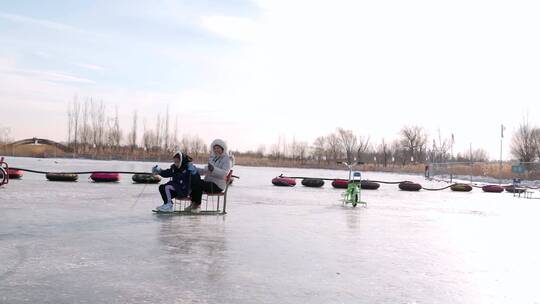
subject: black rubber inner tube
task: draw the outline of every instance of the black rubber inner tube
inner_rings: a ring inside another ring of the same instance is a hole
[[[321,187],[325,184],[324,180],[315,178],[306,178],[301,181],[302,185],[306,186],[307,187]]]
[[[77,174],[73,174],[55,173],[48,173],[47,172],[46,177],[49,181],[76,181],[78,180],[78,176]]]
[[[513,193],[522,193],[526,191],[526,189],[524,188],[519,188],[512,185],[511,186],[507,186],[503,188],[508,192]]]
[[[361,189],[372,190],[377,190],[380,186],[380,184],[379,183],[366,180],[362,180],[360,185],[361,187]]]
[[[403,182],[398,185],[399,189],[406,191],[418,191],[423,188],[422,187],[421,185],[416,183],[410,182]]]
[[[158,183],[161,181],[161,177],[157,175],[147,174],[135,174],[132,176],[132,180],[136,183],[144,183],[149,184]]]
[[[458,183],[456,184],[455,184],[450,187],[452,191],[463,192],[468,192],[472,191],[473,187],[471,185],[467,184],[462,184]]]

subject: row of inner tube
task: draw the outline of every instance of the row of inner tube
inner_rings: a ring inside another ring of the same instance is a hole
[[[296,185],[296,180],[292,178],[282,177],[276,177],[272,179],[272,184],[276,186],[291,187]],[[305,178],[301,180],[301,184],[307,187],[311,187],[318,188],[324,186],[325,182],[323,179],[313,178]],[[362,180],[360,183],[361,188],[364,189],[375,190],[379,188],[380,184],[376,182],[366,180]],[[334,179],[331,184],[334,188],[338,188],[343,189],[347,188],[349,181],[344,179]]]
[[[398,189],[405,191],[420,191],[421,189],[428,190],[443,190],[449,187],[452,191],[461,192],[469,192],[473,190],[473,185],[462,183],[456,183],[446,187],[435,189],[424,188],[421,184],[408,181],[403,181],[398,184]],[[486,185],[481,187],[484,192],[495,193],[500,193],[506,190],[507,192],[514,193],[521,193],[526,191],[526,189],[513,186],[513,185],[504,186],[496,185]],[[292,178],[282,177],[276,177],[272,179],[272,184],[276,186],[292,187],[296,185],[296,180]],[[324,186],[325,182],[323,179],[313,178],[303,178],[301,184],[307,187],[320,187]],[[361,189],[374,190],[378,189],[380,187],[380,183],[374,181],[362,180],[360,183]],[[349,181],[344,179],[334,179],[331,184],[334,188],[344,189],[348,187]]]
[[[90,175],[90,179],[91,179],[95,182],[119,182],[121,177],[119,173],[105,173],[95,172]],[[50,181],[75,182],[79,178],[78,174],[70,173],[47,173],[46,178]],[[133,174],[132,179],[135,183],[155,184],[161,182],[161,177],[157,175],[147,174]],[[8,174],[10,179],[21,179],[23,175],[23,171],[14,169],[8,169]]]

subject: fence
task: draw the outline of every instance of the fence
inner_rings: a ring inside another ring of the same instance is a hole
[[[446,163],[430,163],[426,171],[426,177],[430,179],[449,182],[454,182],[455,180],[468,181],[472,183],[479,182],[509,184],[515,179],[519,179],[533,185],[540,184],[540,162],[503,162],[502,164],[498,162],[448,162]]]

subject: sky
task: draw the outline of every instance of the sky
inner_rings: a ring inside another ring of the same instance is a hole
[[[454,153],[467,151],[470,145],[487,150],[491,158],[498,159],[502,123],[506,128],[503,144],[503,158],[508,158],[511,135],[525,118],[535,126],[540,118],[540,36],[540,3],[533,1],[388,1],[209,0],[189,1],[0,1],[0,127],[9,127],[14,140],[37,136],[65,142],[67,135],[67,105],[73,98],[102,100],[112,114],[118,106],[122,128],[129,131],[133,110],[139,111],[141,134],[143,117],[148,126],[154,126],[156,117],[169,106],[172,117],[178,116],[179,134],[197,135],[209,142],[214,138],[224,138],[233,150],[246,150],[275,144],[279,137],[310,142],[341,127],[370,138],[377,145],[383,137],[390,142],[399,136],[399,130],[406,125],[423,126],[432,138],[455,136]]]

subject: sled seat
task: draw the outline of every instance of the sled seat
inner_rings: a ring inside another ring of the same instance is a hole
[[[226,209],[227,197],[228,189],[232,179],[232,175],[233,171],[231,169],[225,178],[226,184],[225,188],[222,192],[216,193],[211,193],[203,192],[201,204],[201,213],[208,214],[226,214]],[[183,212],[191,203],[191,198],[189,195],[188,197],[176,198],[173,201],[173,212]],[[222,209],[219,208],[222,203]]]

